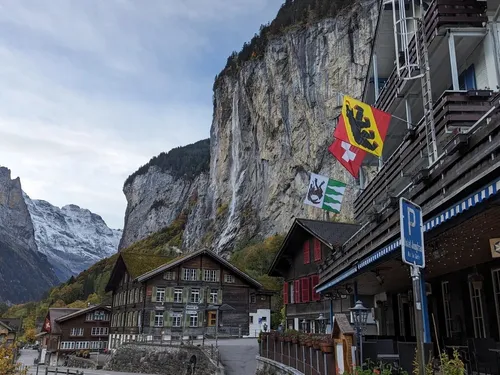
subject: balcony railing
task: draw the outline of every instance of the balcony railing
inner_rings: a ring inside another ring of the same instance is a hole
[[[444,27],[452,28],[473,27],[482,27],[488,20],[485,10],[485,2],[473,0],[434,0],[426,12],[424,17],[426,41],[428,45],[431,45],[436,36],[440,35],[440,30]],[[408,81],[401,80],[398,75],[396,65],[392,72],[381,89],[377,100],[375,106],[384,111],[388,111],[395,98],[404,90],[406,85],[410,85]],[[416,57],[415,38],[412,38],[409,45],[410,54],[410,58],[413,63]],[[421,44],[423,39],[421,33],[419,33]]]

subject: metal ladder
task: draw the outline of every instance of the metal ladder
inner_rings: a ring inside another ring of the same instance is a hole
[[[421,78],[422,96],[423,102],[424,118],[426,131],[427,155],[429,162],[429,166],[433,164],[437,160],[438,156],[437,144],[435,127],[431,80],[429,58],[427,46],[425,26],[425,16],[422,16],[422,20],[420,26],[422,31],[421,36],[422,40],[421,45],[421,53],[423,74]]]

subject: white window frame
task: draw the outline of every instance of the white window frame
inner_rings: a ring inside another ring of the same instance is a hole
[[[189,318],[189,327],[198,327],[198,315],[196,314],[191,314]]]
[[[178,314],[174,314],[172,317],[172,327],[177,328],[181,327],[182,321],[182,316],[179,312]]]
[[[109,334],[109,330],[108,327],[92,327],[91,334],[91,336],[105,336]]]
[[[186,268],[185,270],[184,268],[184,280],[187,281],[196,281],[197,279],[197,270],[195,269]]]
[[[469,287],[470,304],[472,312],[472,317],[474,329],[475,338],[486,338],[486,329],[485,324],[483,307],[482,298],[482,289],[476,289],[472,286],[472,282],[468,281]]]
[[[176,303],[182,303],[183,291],[183,289],[181,288],[174,288],[174,297],[173,302]]]
[[[166,271],[163,278],[166,280],[173,280],[175,279],[174,274],[174,272],[172,271]]]
[[[163,311],[157,311],[155,312],[154,327],[163,327],[164,325],[164,320]]]
[[[194,288],[192,290],[191,288],[190,303],[199,303],[200,301],[200,289]]]
[[[216,289],[211,289],[210,292],[210,298],[209,303],[216,304],[218,303],[218,290]]]
[[[217,280],[217,270],[205,269],[204,272],[204,281],[211,282],[216,282]]]
[[[449,281],[442,281],[441,284],[444,315],[445,321],[446,335],[448,338],[452,338],[453,326],[453,318],[451,314],[451,310],[450,301],[451,295],[449,291]]]
[[[84,332],[84,328],[71,328],[70,335],[71,336],[83,336]]]
[[[156,290],[156,302],[165,302],[165,298],[166,288],[164,287],[157,287]]]
[[[224,277],[225,283],[235,283],[234,276],[231,274],[225,274]]]
[[[499,333],[500,335],[500,268],[495,268],[491,270],[491,272],[492,280],[496,311],[497,325],[498,325]]]

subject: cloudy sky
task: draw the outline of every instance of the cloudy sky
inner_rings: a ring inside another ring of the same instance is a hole
[[[274,17],[283,0],[1,0],[0,5],[0,164],[11,169],[13,177],[20,176],[24,191],[32,198],[44,199],[58,206],[74,203],[101,215],[111,227],[122,227],[126,202],[121,189],[125,178],[158,153],[208,137],[211,120],[213,79],[225,64],[228,55],[252,37],[262,23],[266,23]]]

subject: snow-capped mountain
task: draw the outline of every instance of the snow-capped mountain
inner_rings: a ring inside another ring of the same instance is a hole
[[[33,224],[35,232],[35,238],[39,252],[45,254],[55,270],[57,276],[61,281],[65,281],[73,275],[77,274],[86,269],[96,262],[117,252],[119,242],[122,235],[122,230],[110,229],[99,215],[93,213],[87,209],[83,209],[75,205],[67,205],[61,208],[55,206],[43,200],[32,200],[24,193],[24,199],[27,205]]]

